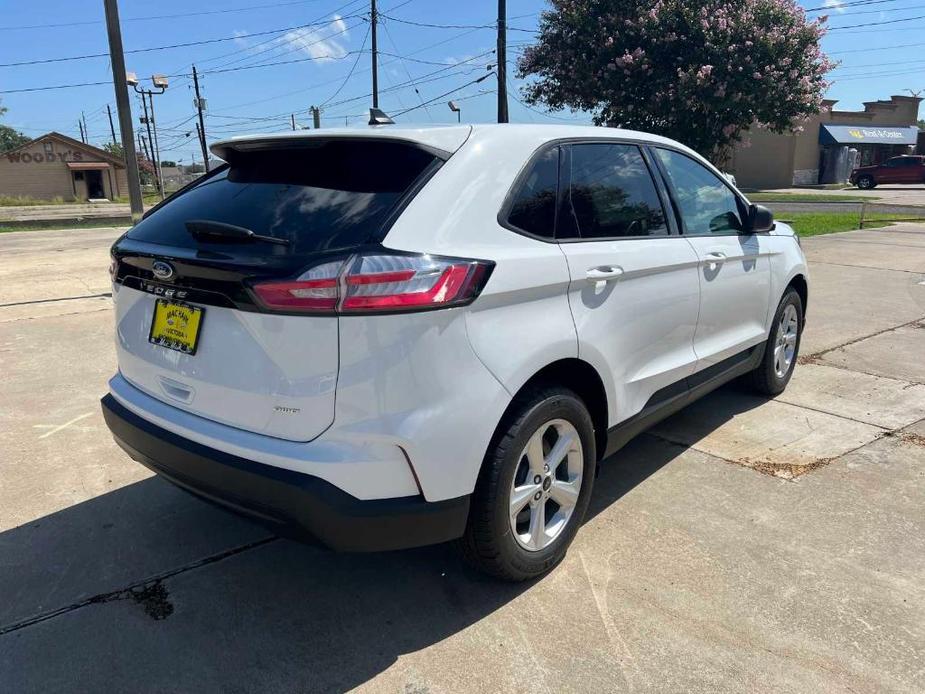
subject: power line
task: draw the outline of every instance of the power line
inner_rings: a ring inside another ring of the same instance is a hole
[[[325,26],[331,23],[329,19],[328,21],[310,23],[252,33],[238,34],[234,36],[150,47],[124,51],[127,54],[133,54],[189,47],[238,40],[258,36],[281,33],[318,26]],[[41,59],[0,64],[0,67],[9,67],[64,62],[105,57],[109,58],[109,52],[65,57]],[[354,15],[348,18],[358,16]]]
[[[833,72],[845,70],[853,70],[872,67],[879,67],[897,65],[911,65],[925,62],[925,60],[919,59],[914,60],[894,61],[879,63],[872,63],[840,67],[834,69]]]
[[[843,2],[836,5],[825,5],[818,7],[805,9],[806,12],[827,12],[836,11],[841,8],[859,6],[864,6],[897,2],[903,0],[859,0],[851,2]]]
[[[874,22],[865,23],[835,27],[830,27],[828,31],[836,31],[846,29],[850,29],[859,28],[892,24],[925,19],[925,15],[919,15],[919,16]]]
[[[229,105],[226,110],[241,108],[289,97],[340,81],[340,77],[317,83],[311,86],[296,90],[291,90],[265,98]],[[404,56],[405,60],[425,64],[435,64],[448,66],[453,65],[462,65],[468,63],[469,59],[454,63],[434,63],[409,57],[440,46],[474,33],[472,29],[456,35],[419,48]],[[370,68],[362,68],[357,74],[368,72]],[[383,66],[388,65],[395,61],[384,61]],[[383,53],[390,56],[393,54]]]
[[[220,64],[215,67],[224,67],[254,58],[260,59],[281,57],[281,56],[317,43],[323,40],[327,40],[346,33],[363,22],[358,21],[352,24],[345,24],[344,28],[337,32],[324,37],[310,44],[298,46],[271,45],[256,51],[258,47],[278,42],[286,36],[275,36],[269,39],[223,54],[199,60],[201,64],[244,53],[245,55]],[[333,18],[327,18],[324,22],[320,17],[317,21],[319,27],[327,24],[326,28],[346,19],[362,18],[362,15],[352,14],[341,16],[336,14],[341,10],[364,0],[353,0],[336,8],[332,14]],[[282,53],[271,55],[280,49],[284,49]]]
[[[891,46],[854,49],[838,51],[828,52],[828,55],[837,55],[872,52],[890,50],[910,47],[925,46],[925,43],[918,43],[898,44]]]
[[[412,83],[411,85],[414,91],[422,105],[425,103],[419,90],[414,82],[404,58],[399,54],[396,56],[406,73],[409,79]],[[393,48],[397,51],[399,50],[397,45],[391,35],[387,22],[382,24],[382,25],[387,37]],[[429,110],[425,107],[425,113],[427,114],[428,118],[432,120]]]
[[[836,16],[840,18],[845,17],[866,14],[874,14],[886,12],[887,10],[882,9],[875,9],[871,10],[863,10],[838,13]],[[915,5],[906,7],[889,8],[889,11],[899,12],[925,9],[925,5]]]
[[[414,26],[431,28],[452,29],[476,29],[495,28],[495,24],[467,25],[439,24],[420,22],[410,20],[396,17],[379,12],[379,16],[389,20]]]
[[[122,18],[121,23],[156,20],[220,14],[235,13],[271,8],[319,2],[321,0],[292,0],[288,1],[243,7],[170,14]],[[0,31],[23,30],[96,25],[105,23],[101,20],[88,20],[86,21],[0,27]]]
[[[319,107],[323,107],[339,94],[352,76],[357,66],[367,44],[370,34],[371,26],[368,26],[360,50],[355,53],[357,53],[357,57],[340,86],[325,100],[321,103]]]
[[[394,116],[397,117],[413,111],[440,100],[469,86],[480,83],[492,76],[493,73],[489,73],[467,83],[426,101],[419,105],[395,113]]]

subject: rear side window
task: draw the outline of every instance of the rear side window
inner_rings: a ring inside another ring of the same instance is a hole
[[[571,150],[570,184],[568,192],[568,204],[579,238],[586,239],[668,235],[666,219],[657,190],[638,146],[621,144],[589,143],[572,145]]]
[[[553,147],[540,154],[533,162],[514,194],[507,222],[521,231],[553,240],[555,233],[555,215],[558,191],[559,147]]]
[[[176,247],[221,250],[242,247],[236,242],[199,242],[186,230],[185,222],[192,220],[208,220],[246,228],[257,234],[288,240],[290,245],[248,244],[248,252],[301,254],[350,248],[378,239],[390,213],[413,184],[436,159],[432,153],[404,143],[363,140],[327,140],[291,148],[234,152],[227,169],[176,197],[135,226],[128,234],[128,238]]]

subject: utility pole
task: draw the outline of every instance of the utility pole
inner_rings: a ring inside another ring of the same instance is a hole
[[[291,128],[294,132],[296,129],[296,125],[295,118],[294,114],[291,114]]]
[[[150,104],[150,112],[151,124],[154,139],[153,146],[156,159],[155,165],[161,185],[161,200],[165,199],[166,195],[162,172],[156,124],[156,119],[154,113],[153,91],[148,93]]]
[[[202,144],[204,138],[202,132],[198,123],[196,123],[197,136]],[[206,158],[204,162],[204,167],[207,173],[208,171],[208,159]]]
[[[143,205],[137,161],[135,150],[131,110],[129,101],[127,81],[117,3],[117,0],[103,0],[106,20],[116,103],[128,180],[131,216],[134,223],[140,221],[143,211]]]
[[[79,129],[81,142],[85,143],[86,145],[86,140],[82,120],[79,119],[78,122]]]
[[[204,160],[205,172],[209,172],[208,150],[207,148],[204,123],[203,112],[204,101],[200,95],[198,76],[195,65],[192,65],[192,71],[199,121],[198,128],[200,143]]]
[[[83,111],[81,111],[81,119],[83,124],[84,142],[89,144],[89,134],[86,122],[85,115]]]
[[[372,105],[375,109],[379,107],[378,94],[378,59],[377,36],[377,11],[376,0],[371,0],[371,12],[370,16],[371,26],[371,47],[372,69]]]
[[[313,120],[313,125],[315,129],[320,129],[321,125],[320,118],[320,110],[318,107],[312,106],[311,109]]]
[[[498,0],[497,45],[497,68],[498,90],[497,123],[509,123],[508,113],[506,51],[506,0]]]
[[[163,188],[158,165],[154,157],[154,141],[151,128],[151,120],[149,116],[147,102],[145,98],[145,94],[141,92],[140,97],[144,114],[143,121],[146,127],[148,133],[146,151],[146,157],[154,166],[154,173],[156,186],[163,200]]]
[[[115,145],[117,142],[115,131],[110,105],[107,102],[107,112],[111,131],[112,141]]]

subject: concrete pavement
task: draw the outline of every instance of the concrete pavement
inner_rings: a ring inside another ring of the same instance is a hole
[[[843,195],[849,197],[861,197],[874,199],[878,202],[902,205],[925,205],[925,184],[906,185],[884,184],[872,190],[861,190],[855,187],[849,187],[842,189],[784,188],[771,191],[777,193],[793,193],[813,195]]]
[[[813,277],[802,361],[787,392],[770,403],[728,386],[642,436],[602,467],[590,513],[565,562],[547,577],[528,585],[500,585],[466,569],[448,546],[377,555],[340,555],[270,537],[260,528],[185,495],[128,460],[107,435],[97,402],[114,367],[107,250],[118,231],[0,233],[0,683],[10,692],[97,691],[460,691],[921,692],[925,687],[925,237],[923,226],[901,226],[804,239]]]

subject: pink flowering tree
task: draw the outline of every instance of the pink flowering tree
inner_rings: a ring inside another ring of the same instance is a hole
[[[534,78],[522,89],[527,102],[557,110],[567,108],[592,112],[595,124],[644,130],[676,139],[718,161],[753,123],[779,133],[800,128],[800,121],[821,110],[827,72],[834,66],[819,48],[826,17],[811,21],[793,0],[551,0],[552,8],[541,15],[539,40],[525,50],[518,62],[519,78]]]

